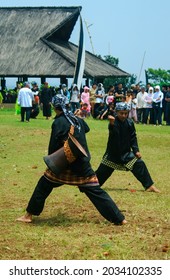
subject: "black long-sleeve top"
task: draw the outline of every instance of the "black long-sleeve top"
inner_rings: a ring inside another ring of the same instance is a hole
[[[52,90],[49,88],[43,88],[41,92],[40,93],[40,102],[44,104],[47,104],[51,102],[52,100]]]
[[[106,150],[105,155],[107,154],[107,159],[114,162],[119,163],[121,163],[121,157],[132,150],[135,155],[139,150],[138,144],[137,140],[135,127],[133,122],[131,119],[127,119],[123,122],[121,122],[116,116],[114,123],[114,125],[109,124],[109,134],[107,146]]]
[[[83,157],[77,158],[74,162],[70,164],[69,168],[76,174],[79,176],[85,176],[83,177],[94,175],[94,172],[91,167],[90,162],[90,155],[89,150],[88,148],[85,134],[90,131],[90,129],[87,124],[83,119],[78,118],[81,127],[80,132],[76,128],[74,136],[79,142],[85,150],[88,156],[89,157]],[[69,134],[71,124],[70,123],[67,119],[64,114],[55,117],[54,121],[52,125],[51,137],[50,138],[48,150],[48,154],[51,154],[59,149],[64,146],[64,142],[68,137],[68,132]]]

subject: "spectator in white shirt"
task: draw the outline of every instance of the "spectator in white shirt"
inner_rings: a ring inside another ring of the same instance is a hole
[[[152,105],[153,104],[154,120],[154,125],[158,125],[157,124],[161,126],[162,124],[162,106],[163,94],[160,90],[160,86],[158,85],[156,86],[155,87],[155,91],[153,97],[153,101]]]
[[[141,88],[141,91],[137,93],[137,97],[136,95],[137,101],[137,118],[139,123],[144,123],[144,108],[146,108],[146,102],[144,100],[147,94],[146,90],[145,92],[145,88],[143,85]]]
[[[74,84],[71,92],[71,97],[70,102],[71,106],[71,110],[73,113],[78,109],[80,109],[80,92],[76,84]]]
[[[100,104],[104,102],[105,92],[105,90],[102,83],[99,83],[97,89],[96,88],[95,99],[96,97],[94,108],[94,117],[96,117],[96,112],[97,108],[101,105]]]
[[[25,116],[25,112],[26,114],[26,122],[29,122],[30,120],[30,116],[32,107],[32,103],[34,99],[34,95],[31,89],[30,90],[30,86],[29,82],[25,82],[23,88],[20,89],[18,95],[18,103],[21,107],[21,122],[24,122]]]

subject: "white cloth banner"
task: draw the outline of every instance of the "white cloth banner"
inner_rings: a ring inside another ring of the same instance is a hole
[[[85,62],[85,50],[84,35],[83,24],[81,14],[80,15],[80,30],[79,43],[77,59],[75,68],[75,72],[73,81],[73,84],[77,84],[79,91],[82,83],[82,81],[84,72]]]

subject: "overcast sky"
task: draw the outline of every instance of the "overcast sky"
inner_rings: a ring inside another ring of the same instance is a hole
[[[170,37],[169,33],[170,27],[170,21],[169,17],[170,11],[170,0],[106,0],[102,1],[96,0],[29,0],[5,0],[0,3],[0,7],[29,6],[82,6],[82,12],[81,12],[84,24],[85,36],[85,48],[89,51],[102,56],[109,55],[119,58],[119,67],[128,73],[137,75],[138,79],[136,79],[145,82],[144,70],[150,68],[156,69],[160,68],[166,70],[170,70]],[[79,32],[79,22],[77,22],[70,39],[73,43],[78,44]],[[89,33],[87,31],[85,20],[87,24]],[[92,37],[90,42],[89,34]]]

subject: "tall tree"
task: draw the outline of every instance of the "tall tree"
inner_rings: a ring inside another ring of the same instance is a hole
[[[155,84],[161,84],[159,85],[166,84],[170,84],[170,70],[157,69],[147,68],[149,69],[145,71],[148,82]]]
[[[107,56],[104,56],[105,61],[113,65],[113,66],[117,66],[118,68],[119,60],[119,59],[114,57],[110,55],[105,55]]]
[[[122,83],[125,88],[130,88],[131,84],[135,84],[137,79],[137,76],[134,74],[133,74],[129,77],[111,77],[105,78],[103,82],[104,86],[106,89],[107,90],[111,85],[115,85],[119,83]],[[119,63],[119,58],[116,58],[110,55],[105,55],[104,58],[100,55],[97,56],[101,59],[104,59],[106,62],[116,67],[118,67]]]

